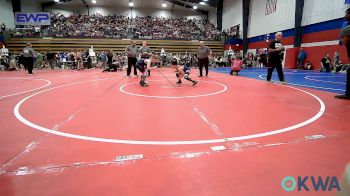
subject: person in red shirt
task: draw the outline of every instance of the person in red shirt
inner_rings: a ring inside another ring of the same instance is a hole
[[[236,55],[236,58],[232,60],[231,61],[232,64],[231,69],[230,75],[238,75],[238,73],[241,69],[242,65],[243,67],[243,62],[238,55],[237,57]]]

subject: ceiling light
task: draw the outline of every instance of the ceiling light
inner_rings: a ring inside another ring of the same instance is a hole
[[[198,6],[193,6],[193,10],[194,8],[196,11],[197,7]]]
[[[134,3],[133,2],[129,2],[129,6],[133,7],[134,5]]]
[[[54,0],[54,2],[59,2],[59,0]]]
[[[209,0],[204,0],[202,1],[207,2]]]
[[[166,3],[162,3],[162,7],[166,7],[168,5]]]
[[[92,3],[96,4],[96,0],[92,0]]]
[[[207,5],[203,2],[198,3],[201,5]]]

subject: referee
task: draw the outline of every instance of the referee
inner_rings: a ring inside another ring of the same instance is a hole
[[[125,50],[127,54],[128,58],[128,59],[127,76],[130,77],[131,69],[131,68],[133,65],[134,75],[137,76],[137,72],[136,65],[137,60],[138,46],[137,48],[136,43],[133,39],[131,42],[131,45],[127,46]]]
[[[27,43],[26,47],[23,49],[24,63],[26,68],[27,66],[28,72],[28,74],[33,74],[32,69],[33,71],[34,58],[33,60],[34,56],[34,51],[33,51],[31,43]]]
[[[277,32],[275,35],[275,40],[274,40],[269,43],[268,52],[269,57],[268,58],[268,68],[267,81],[270,82],[271,82],[272,73],[275,68],[277,69],[279,80],[284,84],[285,84],[285,80],[283,71],[282,67],[282,63],[284,54],[283,51],[285,50],[283,46],[282,45],[282,32]]]
[[[212,55],[212,52],[209,47],[205,46],[203,41],[200,41],[200,46],[197,51],[198,64],[199,66],[200,73],[199,77],[203,77],[202,70],[203,72],[203,65],[205,68],[206,72],[206,76],[208,76],[209,57],[210,56]]]

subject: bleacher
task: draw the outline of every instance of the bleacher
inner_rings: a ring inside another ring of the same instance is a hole
[[[95,51],[105,51],[112,50],[116,52],[120,52],[124,51],[126,46],[130,44],[130,40],[106,39],[73,39],[51,38],[12,38],[7,42],[7,46],[11,52],[17,53],[22,51],[22,50],[28,42],[32,44],[34,50],[41,52],[53,52],[68,51],[85,50],[93,46]],[[166,52],[177,53],[185,53],[186,51],[190,53],[195,53],[199,46],[199,41],[175,40],[145,40],[148,42],[148,46],[154,51],[159,53],[162,48],[164,48]],[[205,44],[210,47],[213,53],[223,53],[224,48],[222,41],[205,41]],[[141,45],[143,40],[136,40],[139,47]]]

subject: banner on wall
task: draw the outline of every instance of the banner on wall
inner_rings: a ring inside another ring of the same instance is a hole
[[[345,0],[345,4],[350,4],[350,0]]]
[[[50,25],[51,22],[50,17],[51,16],[49,12],[28,13],[19,12],[16,12],[15,15],[15,25],[31,25],[35,26],[39,25],[41,26],[46,25]]]
[[[266,0],[266,4],[265,15],[268,15],[273,13],[277,11],[276,10],[277,0]]]

